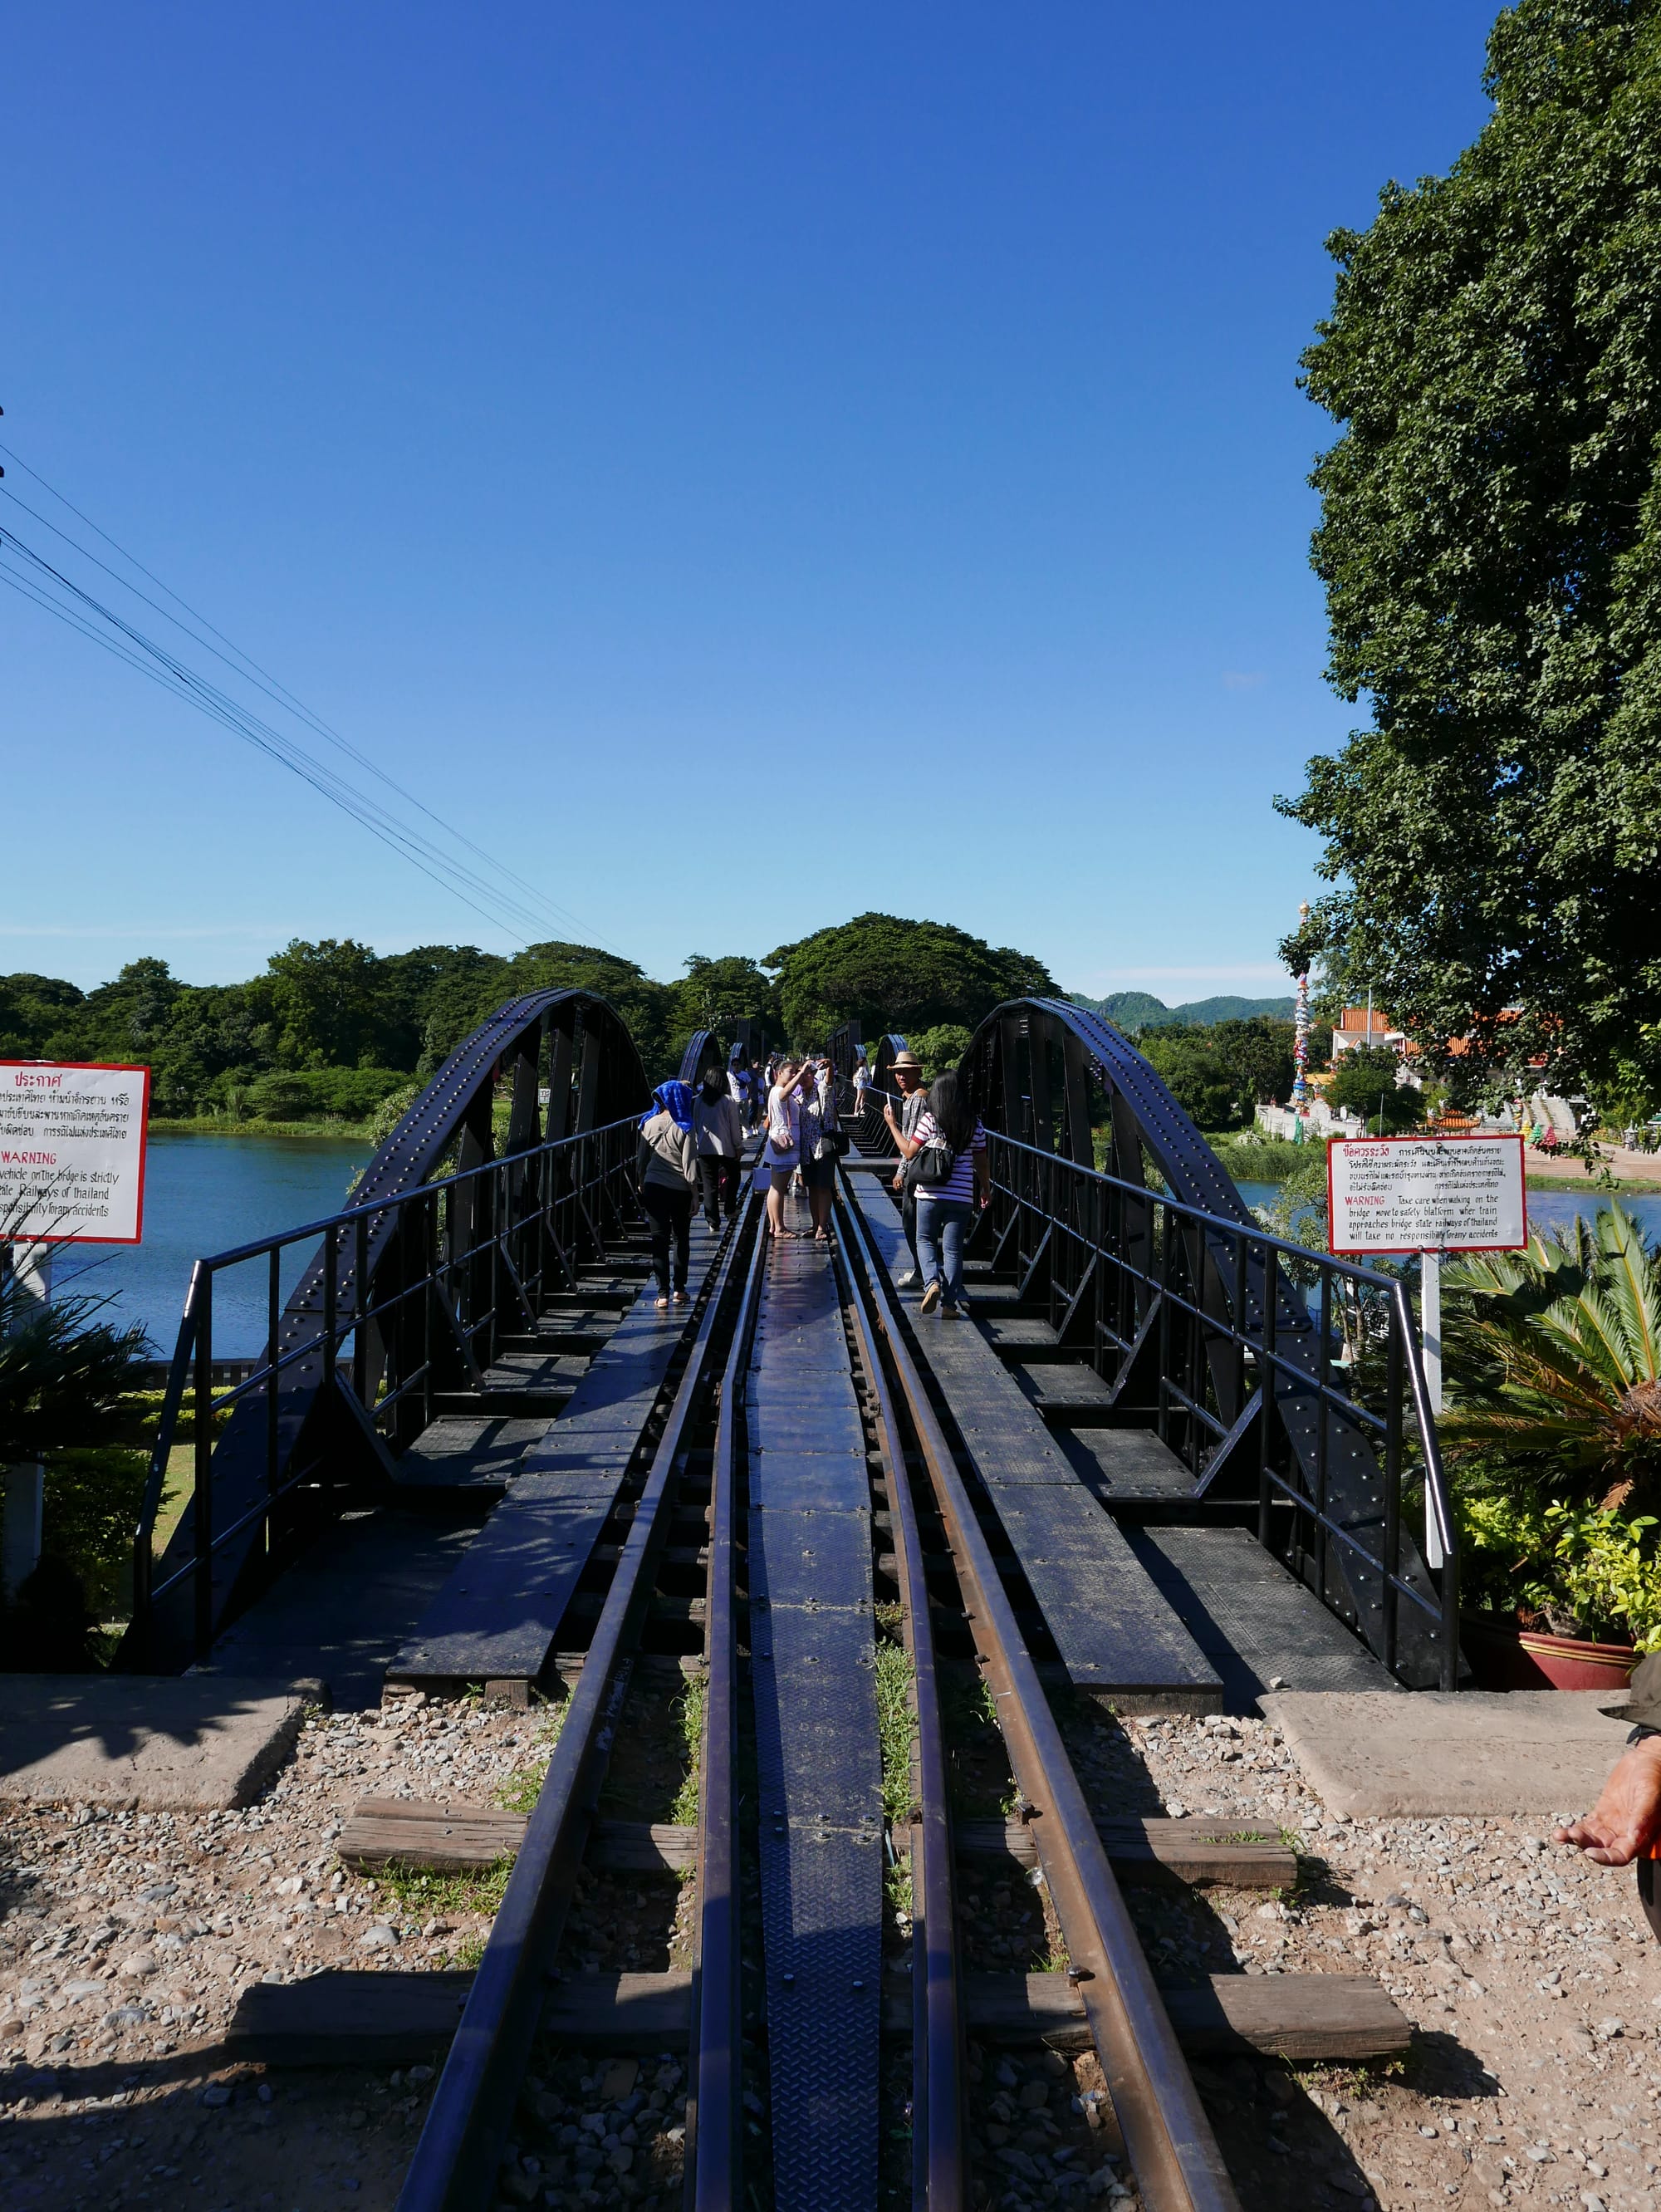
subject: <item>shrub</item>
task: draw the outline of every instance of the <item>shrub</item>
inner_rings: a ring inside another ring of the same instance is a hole
[[[1632,1643],[1641,1651],[1661,1650],[1661,1562],[1657,1554],[1655,1516],[1628,1516],[1618,1510],[1481,1492],[1460,1493],[1455,1500],[1461,1528],[1463,1583],[1468,1602],[1542,1622],[1549,1632],[1594,1640]]]
[[[257,1118],[278,1121],[336,1118],[357,1122],[368,1119],[391,1094],[407,1088],[411,1081],[407,1072],[374,1067],[280,1071],[262,1076],[247,1088],[246,1101],[249,1112]]]

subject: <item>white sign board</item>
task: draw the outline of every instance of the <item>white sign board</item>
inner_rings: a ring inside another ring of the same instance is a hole
[[[150,1079],[149,1068],[0,1060],[0,1236],[34,1242],[139,1243],[142,1240],[145,1153]]]
[[[1333,1141],[1328,1150],[1329,1246],[1334,1253],[1503,1249],[1520,1249],[1527,1241],[1522,1137],[1476,1135],[1451,1138],[1408,1137]]]

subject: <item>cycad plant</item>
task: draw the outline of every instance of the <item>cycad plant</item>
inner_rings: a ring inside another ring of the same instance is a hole
[[[1465,1255],[1446,1270],[1446,1368],[1453,1403],[1440,1425],[1444,1443],[1455,1457],[1500,1456],[1523,1464],[1545,1486],[1595,1495],[1605,1509],[1661,1498],[1661,1256],[1646,1248],[1640,1225],[1615,1202],[1590,1225],[1582,1218],[1548,1238],[1537,1235],[1518,1253]]]

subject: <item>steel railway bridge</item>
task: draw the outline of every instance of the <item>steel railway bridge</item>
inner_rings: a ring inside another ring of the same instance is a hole
[[[367,1808],[340,1844],[351,1862],[454,1865],[511,1850],[515,1866],[476,1973],[333,1975],[246,1993],[237,2032],[248,2055],[324,2060],[426,2043],[448,2053],[400,2202],[403,2212],[489,2204],[532,2044],[563,2033],[691,2053],[684,2156],[688,2206],[876,2206],[887,2118],[883,2051],[911,2046],[905,2106],[913,2203],[947,2212],[967,2203],[965,2034],[1088,2039],[1144,2199],[1159,2212],[1235,2202],[1184,2054],[1197,2041],[1319,2052],[1319,2008],[1292,1976],[1173,1993],[1157,1985],[1119,1887],[1145,1875],[1285,1882],[1291,1863],[1279,1839],[1231,1840],[1204,1822],[1117,1823],[1080,1787],[1052,1709],[1059,1694],[1140,1712],[1249,1711],[1269,1687],[1395,1690],[1458,1684],[1457,1550],[1403,1286],[1267,1234],[1149,1063],[1102,1020],[1059,1000],[1003,1005],[977,1031],[963,1066],[990,1138],[992,1197],[969,1239],[970,1321],[939,1322],[895,1286],[907,1257],[885,1126],[870,1105],[840,1173],[832,1245],[771,1239],[753,1195],[718,1234],[694,1227],[694,1301],[664,1315],[640,1291],[646,1271],[633,1152],[648,1084],[627,1029],[602,999],[561,990],[506,1004],[456,1053],[380,1149],[343,1212],[195,1266],[136,1541],[129,1668],[321,1679],[337,1705],[479,1688],[514,1703],[565,1691],[564,1724],[530,1817],[457,1841],[455,1809]],[[691,1971],[588,1984],[578,2023],[556,1967],[580,1870],[617,1851],[691,1869],[697,1883]],[[596,1812],[626,1687],[657,1669],[704,1681],[696,1829],[623,1840]],[[1036,1863],[1066,1948],[1067,1971],[984,1989],[963,1972],[954,1889],[966,1852],[988,1849]],[[979,1675],[995,1705],[1017,1814],[988,1841],[953,1814],[949,1683]],[[876,1681],[885,1651],[903,1668],[912,1734],[908,1808],[885,1811]],[[267,1315],[264,1354],[229,1362],[215,1348],[215,1304],[252,1277]],[[1401,2026],[1380,1993],[1353,1983],[1344,2051],[1388,2047]],[[681,1071],[693,1081],[734,1042],[700,1031]],[[905,1863],[912,1888],[903,1929],[885,1901],[884,1869]],[[188,1452],[187,1498],[159,1542],[169,1473]],[[902,1039],[886,1036],[871,1054],[877,1099]],[[858,1035],[831,1041],[846,1079]]]

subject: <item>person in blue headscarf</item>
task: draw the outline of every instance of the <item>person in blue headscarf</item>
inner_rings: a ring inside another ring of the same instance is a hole
[[[652,1225],[652,1257],[659,1291],[655,1304],[659,1310],[687,1303],[689,1261],[689,1226],[698,1171],[691,1087],[674,1079],[658,1086],[640,1128],[636,1164],[643,1206]],[[675,1246],[671,1272],[671,1235]]]

